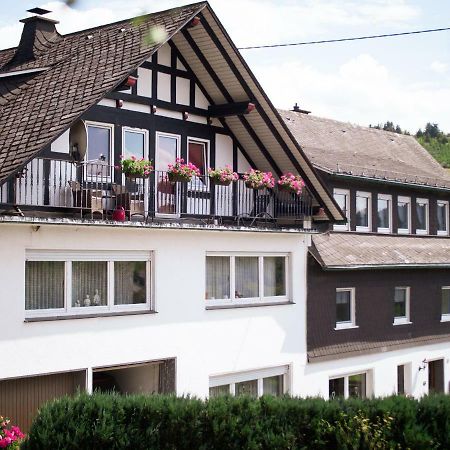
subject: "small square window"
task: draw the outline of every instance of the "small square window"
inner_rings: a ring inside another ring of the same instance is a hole
[[[263,379],[263,394],[266,395],[279,396],[283,395],[283,375],[276,375],[278,376],[274,376],[268,377]]]
[[[206,288],[205,297],[210,300],[221,299],[230,299],[230,257],[226,256],[206,256]]]
[[[252,298],[259,297],[259,270],[258,257],[249,257],[237,256],[235,259],[235,281],[236,285],[235,290],[235,298]]]
[[[337,397],[342,397],[342,399],[345,395],[345,379],[346,378],[343,377],[339,378],[329,379],[329,399],[333,399]]]
[[[354,288],[337,288],[336,291],[336,329],[350,328],[355,326],[355,309]]]
[[[211,387],[209,389],[209,397],[214,398],[214,397],[218,397],[231,394],[230,393],[230,385],[228,384],[224,384],[226,385],[222,385]]]
[[[147,299],[146,289],[147,281],[147,263],[144,261],[117,261],[114,265],[114,281],[115,285],[114,294],[114,305],[146,304]]]
[[[329,399],[340,398],[347,398],[351,397],[356,398],[366,398],[368,395],[368,387],[367,385],[369,372],[365,372],[356,374],[342,376],[337,378],[329,378]]]
[[[107,265],[107,261],[74,261],[72,264],[72,307],[92,307],[107,306],[107,292],[108,286]]]
[[[258,397],[258,380],[254,379],[256,380],[251,380],[240,382],[235,384],[235,395],[237,396],[242,395],[246,395],[254,397]]]
[[[286,296],[286,257],[271,256],[269,257],[264,257],[263,261],[264,267],[264,297]]]

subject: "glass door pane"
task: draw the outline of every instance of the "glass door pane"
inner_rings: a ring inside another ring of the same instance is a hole
[[[156,204],[156,212],[160,214],[178,214],[180,207],[178,198],[180,188],[178,183],[173,183],[169,182],[167,174],[168,164],[175,164],[175,160],[179,157],[179,140],[176,136],[161,135],[157,135],[155,158],[155,162]]]
[[[92,125],[88,125],[87,129],[88,139],[88,144],[86,156],[86,176],[89,181],[98,182],[109,180],[111,176],[111,145],[112,141],[111,136],[111,129],[112,128]]]

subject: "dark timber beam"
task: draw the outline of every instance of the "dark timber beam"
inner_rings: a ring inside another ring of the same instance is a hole
[[[255,104],[250,102],[237,102],[235,103],[229,103],[221,105],[210,105],[208,108],[208,112],[211,117],[223,117],[241,115],[248,114],[256,108]]]

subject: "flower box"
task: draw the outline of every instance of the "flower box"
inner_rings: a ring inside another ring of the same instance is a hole
[[[143,158],[139,159],[134,156],[127,158],[121,157],[121,169],[126,178],[130,179],[143,178],[148,178],[152,172],[153,168],[151,161]]]
[[[185,164],[184,159],[180,158],[176,158],[175,164],[168,164],[168,170],[167,174],[170,182],[189,182],[195,176],[201,176],[200,170],[193,164],[189,162]]]
[[[271,172],[263,172],[253,169],[251,169],[245,173],[244,173],[243,177],[246,187],[252,189],[256,190],[265,189],[272,189],[275,184],[275,180]]]
[[[294,175],[291,173],[286,173],[281,176],[277,183],[279,191],[283,191],[293,193],[297,195],[301,195],[303,188],[305,184],[302,178],[298,175]]]
[[[228,186],[234,181],[238,180],[239,178],[238,174],[234,172],[230,166],[227,166],[224,168],[213,169],[209,168],[208,170],[208,174],[212,182],[216,185],[224,186]]]
[[[192,177],[192,176],[177,173],[173,173],[169,172],[168,174],[168,178],[170,182],[174,183],[179,182],[187,182],[191,181]]]

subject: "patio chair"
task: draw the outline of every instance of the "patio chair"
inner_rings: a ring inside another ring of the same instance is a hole
[[[113,193],[115,196],[116,202],[116,207],[123,207],[126,213],[130,220],[132,216],[137,215],[145,216],[145,207],[144,194],[140,192],[130,192],[125,185],[113,184],[112,187]]]
[[[69,181],[68,183],[72,191],[73,201],[73,207],[81,210],[81,212],[86,211],[90,212],[92,219],[94,213],[100,213],[103,219],[104,212],[103,203],[103,191],[96,189],[82,188],[80,182],[76,181]]]

